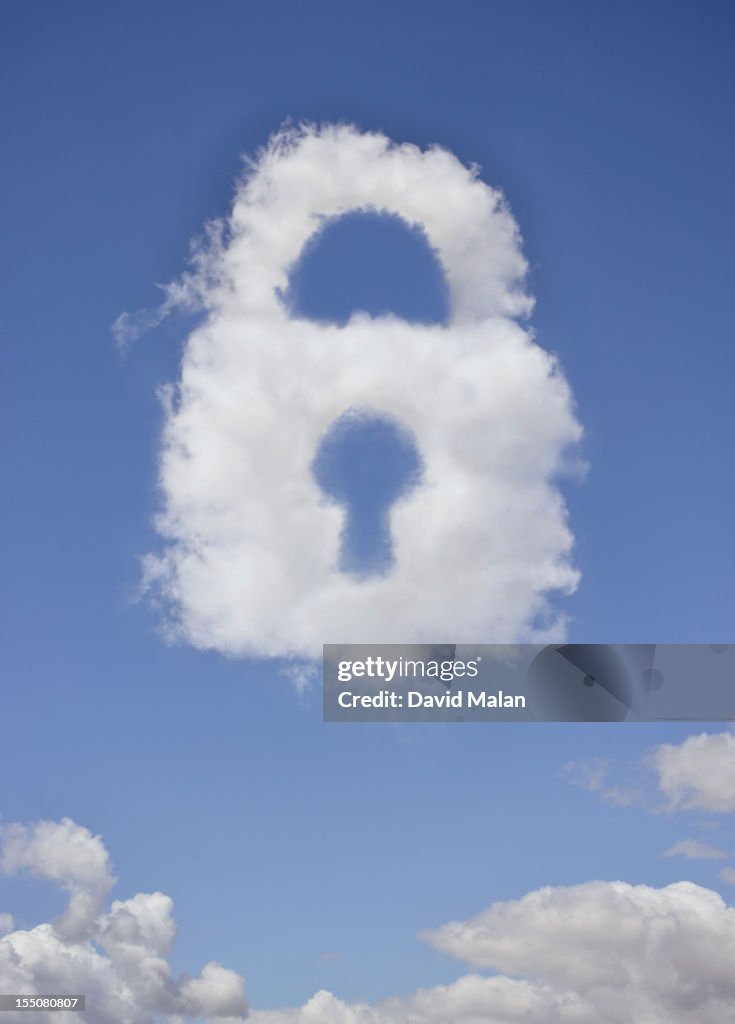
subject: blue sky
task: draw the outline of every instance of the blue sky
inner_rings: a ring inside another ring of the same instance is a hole
[[[660,856],[694,826],[636,805],[620,808],[559,778],[565,763],[596,756],[634,765],[657,742],[680,743],[692,728],[603,726],[385,728],[321,724],[319,694],[297,697],[273,660],[230,659],[161,641],[156,610],[135,602],[140,556],[155,548],[156,458],[163,417],[155,390],[177,376],[186,321],[174,316],[120,358],[109,329],[121,311],[153,306],[161,299],[155,285],[179,277],[192,239],[209,219],[226,215],[244,154],[252,155],[285,120],[342,120],[423,146],[439,142],[504,193],[523,234],[537,341],[558,355],[575,397],[589,471],[584,482],[564,481],[581,583],[560,605],[570,617],[569,636],[580,642],[709,642],[729,639],[733,609],[732,338],[732,9],[724,3],[412,3],[6,4],[1,46],[3,349],[3,706],[5,721],[0,809],[4,822],[70,817],[105,837],[120,880],[114,894],[161,889],[174,898],[179,934],[171,962],[186,971],[214,958],[246,975],[251,1002],[264,1007],[301,1003],[322,986],[348,1000],[376,998],[454,979],[463,969],[414,938],[417,932],[539,887],[618,878],[660,886],[683,877],[727,891],[711,863]],[[411,232],[375,222],[339,225],[293,276],[293,299],[304,313],[340,318],[356,305],[436,321],[446,309],[436,267]],[[62,898],[46,884],[15,879],[0,884],[0,906],[28,925],[58,911]]]

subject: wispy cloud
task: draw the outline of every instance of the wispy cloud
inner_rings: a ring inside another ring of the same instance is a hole
[[[133,312],[123,311],[111,324],[110,329],[117,348],[122,355],[126,355],[130,349],[143,335],[154,330],[176,311],[201,311],[207,303],[207,294],[217,283],[213,276],[216,272],[218,258],[222,255],[225,243],[224,236],[226,223],[215,219],[207,223],[202,234],[191,241],[189,249],[189,266],[179,279],[164,285],[155,286],[163,293],[163,299],[158,305]]]
[[[562,769],[561,776],[571,784],[596,794],[606,800],[623,805],[641,800],[654,811],[704,811],[714,815],[735,813],[735,734],[730,730],[716,733],[703,733],[687,738],[679,744],[662,744],[648,751],[636,765],[620,765],[609,759],[589,758],[567,763]],[[620,780],[622,774],[629,776],[633,770],[638,778],[637,784],[623,785]],[[710,821],[707,827],[714,828],[718,822]]]
[[[308,692],[314,685],[320,676],[316,665],[312,662],[297,661],[285,664],[280,670],[281,674],[291,682],[298,695],[302,696]]]
[[[677,842],[670,847],[664,852],[664,856],[669,857],[673,857],[680,856],[688,859],[701,860],[725,860],[727,856],[722,850],[702,842],[696,839],[685,839]]]
[[[708,812],[714,815],[727,815],[735,812],[735,734],[730,730],[714,733],[703,733],[688,737],[678,744],[662,744],[645,753],[636,767],[642,781],[636,787],[622,786],[615,780],[623,770],[630,771],[630,766],[621,766],[608,759],[593,758],[570,762],[563,767],[561,777],[571,784],[595,794],[609,802],[623,806],[633,803],[639,803],[654,813]],[[699,839],[686,838],[676,842],[663,852],[665,857],[682,857],[690,860],[719,861],[727,859],[728,854],[718,847]],[[735,869],[724,865],[718,876],[724,881],[735,884]],[[715,818],[699,822],[701,828],[713,832],[721,822]]]
[[[577,787],[596,794],[606,801],[619,806],[629,806],[641,797],[641,789],[631,785],[626,786],[614,784],[611,780],[615,767],[611,761],[603,758],[588,758],[566,763],[562,768],[561,776],[564,780]]]

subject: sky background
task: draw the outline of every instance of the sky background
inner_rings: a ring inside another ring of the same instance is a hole
[[[1,12],[0,95],[2,239],[3,625],[3,821],[69,817],[106,837],[124,894],[160,888],[174,898],[179,931],[173,963],[184,970],[214,958],[246,974],[251,1001],[261,1007],[301,1002],[323,985],[347,999],[378,997],[456,978],[463,969],[415,939],[416,932],[542,885],[617,878],[660,885],[684,876],[720,888],[714,865],[660,857],[683,831],[671,817],[602,802],[560,777],[565,762],[598,755],[633,765],[655,742],[678,742],[692,730],[684,726],[374,727],[322,725],[318,693],[297,698],[276,662],[233,661],[163,644],[152,608],[134,602],[141,555],[155,547],[156,457],[162,416],[155,389],[176,378],[185,326],[175,317],[120,357],[109,330],[118,313],[159,302],[156,286],[181,274],[190,242],[209,218],[226,215],[244,154],[253,154],[286,119],[346,120],[422,146],[440,142],[504,192],[525,239],[538,342],[558,355],[576,398],[589,472],[583,483],[564,483],[582,579],[576,595],[564,600],[572,639],[581,642],[715,642],[729,639],[733,607],[732,460],[733,8],[727,3],[285,3],[6,3]],[[444,316],[441,282],[419,239],[392,224],[355,222],[336,228],[293,277],[293,300],[304,312],[338,319],[358,307],[435,320]],[[16,879],[0,884],[0,908],[31,924],[61,907],[61,895],[43,884]]]

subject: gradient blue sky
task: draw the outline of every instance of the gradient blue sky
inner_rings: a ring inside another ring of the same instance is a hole
[[[660,884],[685,876],[716,886],[713,865],[660,859],[682,830],[671,818],[606,805],[558,778],[565,761],[591,755],[633,760],[654,743],[688,735],[687,727],[580,726],[391,728],[322,725],[317,693],[298,701],[275,663],[236,662],[162,644],[151,608],[130,603],[138,581],[138,556],[154,548],[155,462],[161,416],[155,388],[176,377],[184,325],[171,321],[119,358],[108,329],[119,312],[156,303],[156,288],[181,273],[189,242],[208,218],[226,214],[243,153],[252,154],[285,119],[344,119],[420,145],[441,142],[504,191],[525,237],[538,341],[558,354],[576,397],[590,471],[584,484],[565,484],[583,582],[566,606],[572,639],[589,642],[709,642],[729,639],[733,606],[732,460],[733,8],[727,3],[229,3],[44,3],[3,5],[0,81],[2,252],[3,609],[3,761],[0,807],[4,821],[70,816],[106,838],[124,893],[160,888],[174,897],[180,932],[173,962],[189,970],[212,957],[246,974],[251,1000],[261,1006],[300,1002],[323,985],[345,998],[374,997],[456,977],[462,969],[415,941],[415,932],[539,886],[614,877]],[[338,315],[351,303],[440,316],[441,293],[419,243],[406,232],[400,261],[390,225],[351,225],[335,233],[298,273],[293,290],[303,308]],[[0,907],[31,923],[60,905],[58,894],[38,883],[1,883]]]

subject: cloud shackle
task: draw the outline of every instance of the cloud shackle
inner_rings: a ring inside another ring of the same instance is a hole
[[[569,447],[581,437],[569,389],[556,363],[515,321],[532,307],[522,285],[526,268],[515,223],[500,195],[443,148],[424,151],[346,126],[285,130],[270,141],[237,191],[231,215],[197,265],[165,301],[200,302],[207,315],[186,341],[180,381],[168,391],[160,468],[163,511],[156,523],[166,545],[145,560],[145,581],[167,605],[172,632],[194,645],[236,655],[317,656],[323,642],[509,642],[540,637],[531,624],[545,615],[546,635],[563,633],[563,618],[549,612],[548,593],[573,591],[579,575],[570,563],[572,539],[555,479]],[[410,324],[393,317],[355,316],[343,327],[292,319],[280,298],[303,249],[328,220],[356,210],[394,214],[423,229],[446,274],[452,313],[448,327]],[[350,410],[366,410],[392,419],[414,436],[423,464],[422,483],[392,506],[391,527],[395,564],[388,574],[360,579],[339,571],[344,510],[326,499],[310,471],[319,443],[330,425]]]

